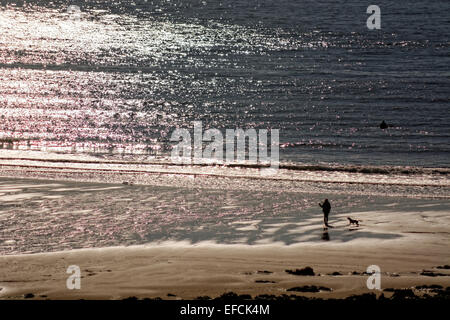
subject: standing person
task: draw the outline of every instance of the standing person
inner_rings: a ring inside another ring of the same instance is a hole
[[[328,226],[328,216],[331,210],[331,205],[327,198],[325,199],[322,205],[320,202],[319,205],[322,209],[324,214],[324,223],[327,228]]]

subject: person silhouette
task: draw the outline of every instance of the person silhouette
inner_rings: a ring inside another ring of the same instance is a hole
[[[324,214],[324,223],[326,227],[329,227],[328,222],[328,216],[331,210],[331,205],[327,198],[325,199],[322,205],[320,202],[319,205],[321,207]]]
[[[384,120],[383,120],[380,125],[380,128],[383,129],[387,129],[388,127],[388,126]]]

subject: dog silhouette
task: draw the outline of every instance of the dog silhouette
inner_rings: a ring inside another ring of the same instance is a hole
[[[346,218],[349,220],[350,225],[353,225],[354,224],[359,227],[359,221],[355,219],[353,219],[349,217]]]

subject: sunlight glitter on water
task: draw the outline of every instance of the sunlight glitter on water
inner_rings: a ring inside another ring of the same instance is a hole
[[[324,27],[321,23],[333,25],[334,16],[323,11],[325,21],[311,21],[300,2],[287,3],[282,20],[274,18],[274,4],[265,3],[253,9],[260,13],[262,20],[246,16],[239,6],[216,11],[223,4],[212,1],[206,4],[162,2],[132,4],[126,1],[100,4],[87,1],[82,7],[79,19],[72,19],[67,12],[67,3],[59,1],[50,4],[33,1],[29,6],[6,6],[0,10],[0,74],[0,104],[3,119],[0,123],[0,139],[16,141],[2,147],[77,153],[88,152],[110,157],[128,155],[167,156],[170,151],[169,134],[176,127],[191,127],[192,121],[203,120],[206,128],[280,128],[283,147],[282,158],[295,162],[364,163],[448,167],[448,111],[445,107],[448,86],[442,53],[447,43],[434,31],[435,38],[425,41],[413,33],[384,32],[376,36],[352,29],[351,24],[340,23],[338,29]],[[381,118],[389,118],[393,127],[382,133],[376,128]],[[356,16],[337,7],[341,21],[353,22]],[[423,49],[430,48],[430,56],[422,57]],[[433,123],[433,127],[424,126],[424,120]],[[206,13],[205,17],[197,16],[197,11]],[[409,56],[398,54],[407,49]],[[405,109],[410,111],[405,121]]]

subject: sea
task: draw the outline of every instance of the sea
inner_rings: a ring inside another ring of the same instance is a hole
[[[2,1],[0,8],[0,176],[4,177],[0,191],[0,253],[39,252],[83,247],[143,243],[160,240],[211,240],[218,232],[215,223],[220,212],[234,216],[231,223],[246,223],[257,229],[258,213],[296,220],[300,210],[317,210],[317,202],[325,197],[334,198],[343,214],[349,208],[359,208],[379,196],[421,199],[450,199],[450,2],[446,0],[426,1],[411,0],[374,2],[323,0],[166,0]],[[185,128],[192,131],[195,121],[200,121],[204,129],[279,130],[279,150],[280,170],[272,176],[261,176],[257,165],[250,164],[189,166],[174,166],[171,156],[174,144],[171,137],[175,129]],[[211,228],[196,238],[183,223],[191,220],[200,225],[196,210],[207,213]],[[369,3],[380,7],[380,29],[368,29]],[[149,208],[167,216],[151,227],[132,228],[153,216]],[[220,241],[233,243],[246,235],[226,228]],[[53,181],[74,180],[88,185],[75,186]],[[109,191],[108,183],[123,183],[118,191]],[[14,178],[49,179],[44,184]],[[124,241],[121,225],[133,234]],[[77,222],[75,230],[67,217],[72,215]],[[66,240],[68,230],[72,230],[74,242]],[[138,185],[140,192],[130,191],[133,184]],[[385,130],[379,127],[383,120],[389,125]],[[183,230],[181,237],[175,237],[176,230]],[[299,191],[309,195],[299,200]],[[52,246],[52,235],[59,240]],[[28,236],[37,231],[36,239]],[[75,203],[81,207],[72,212]]]

